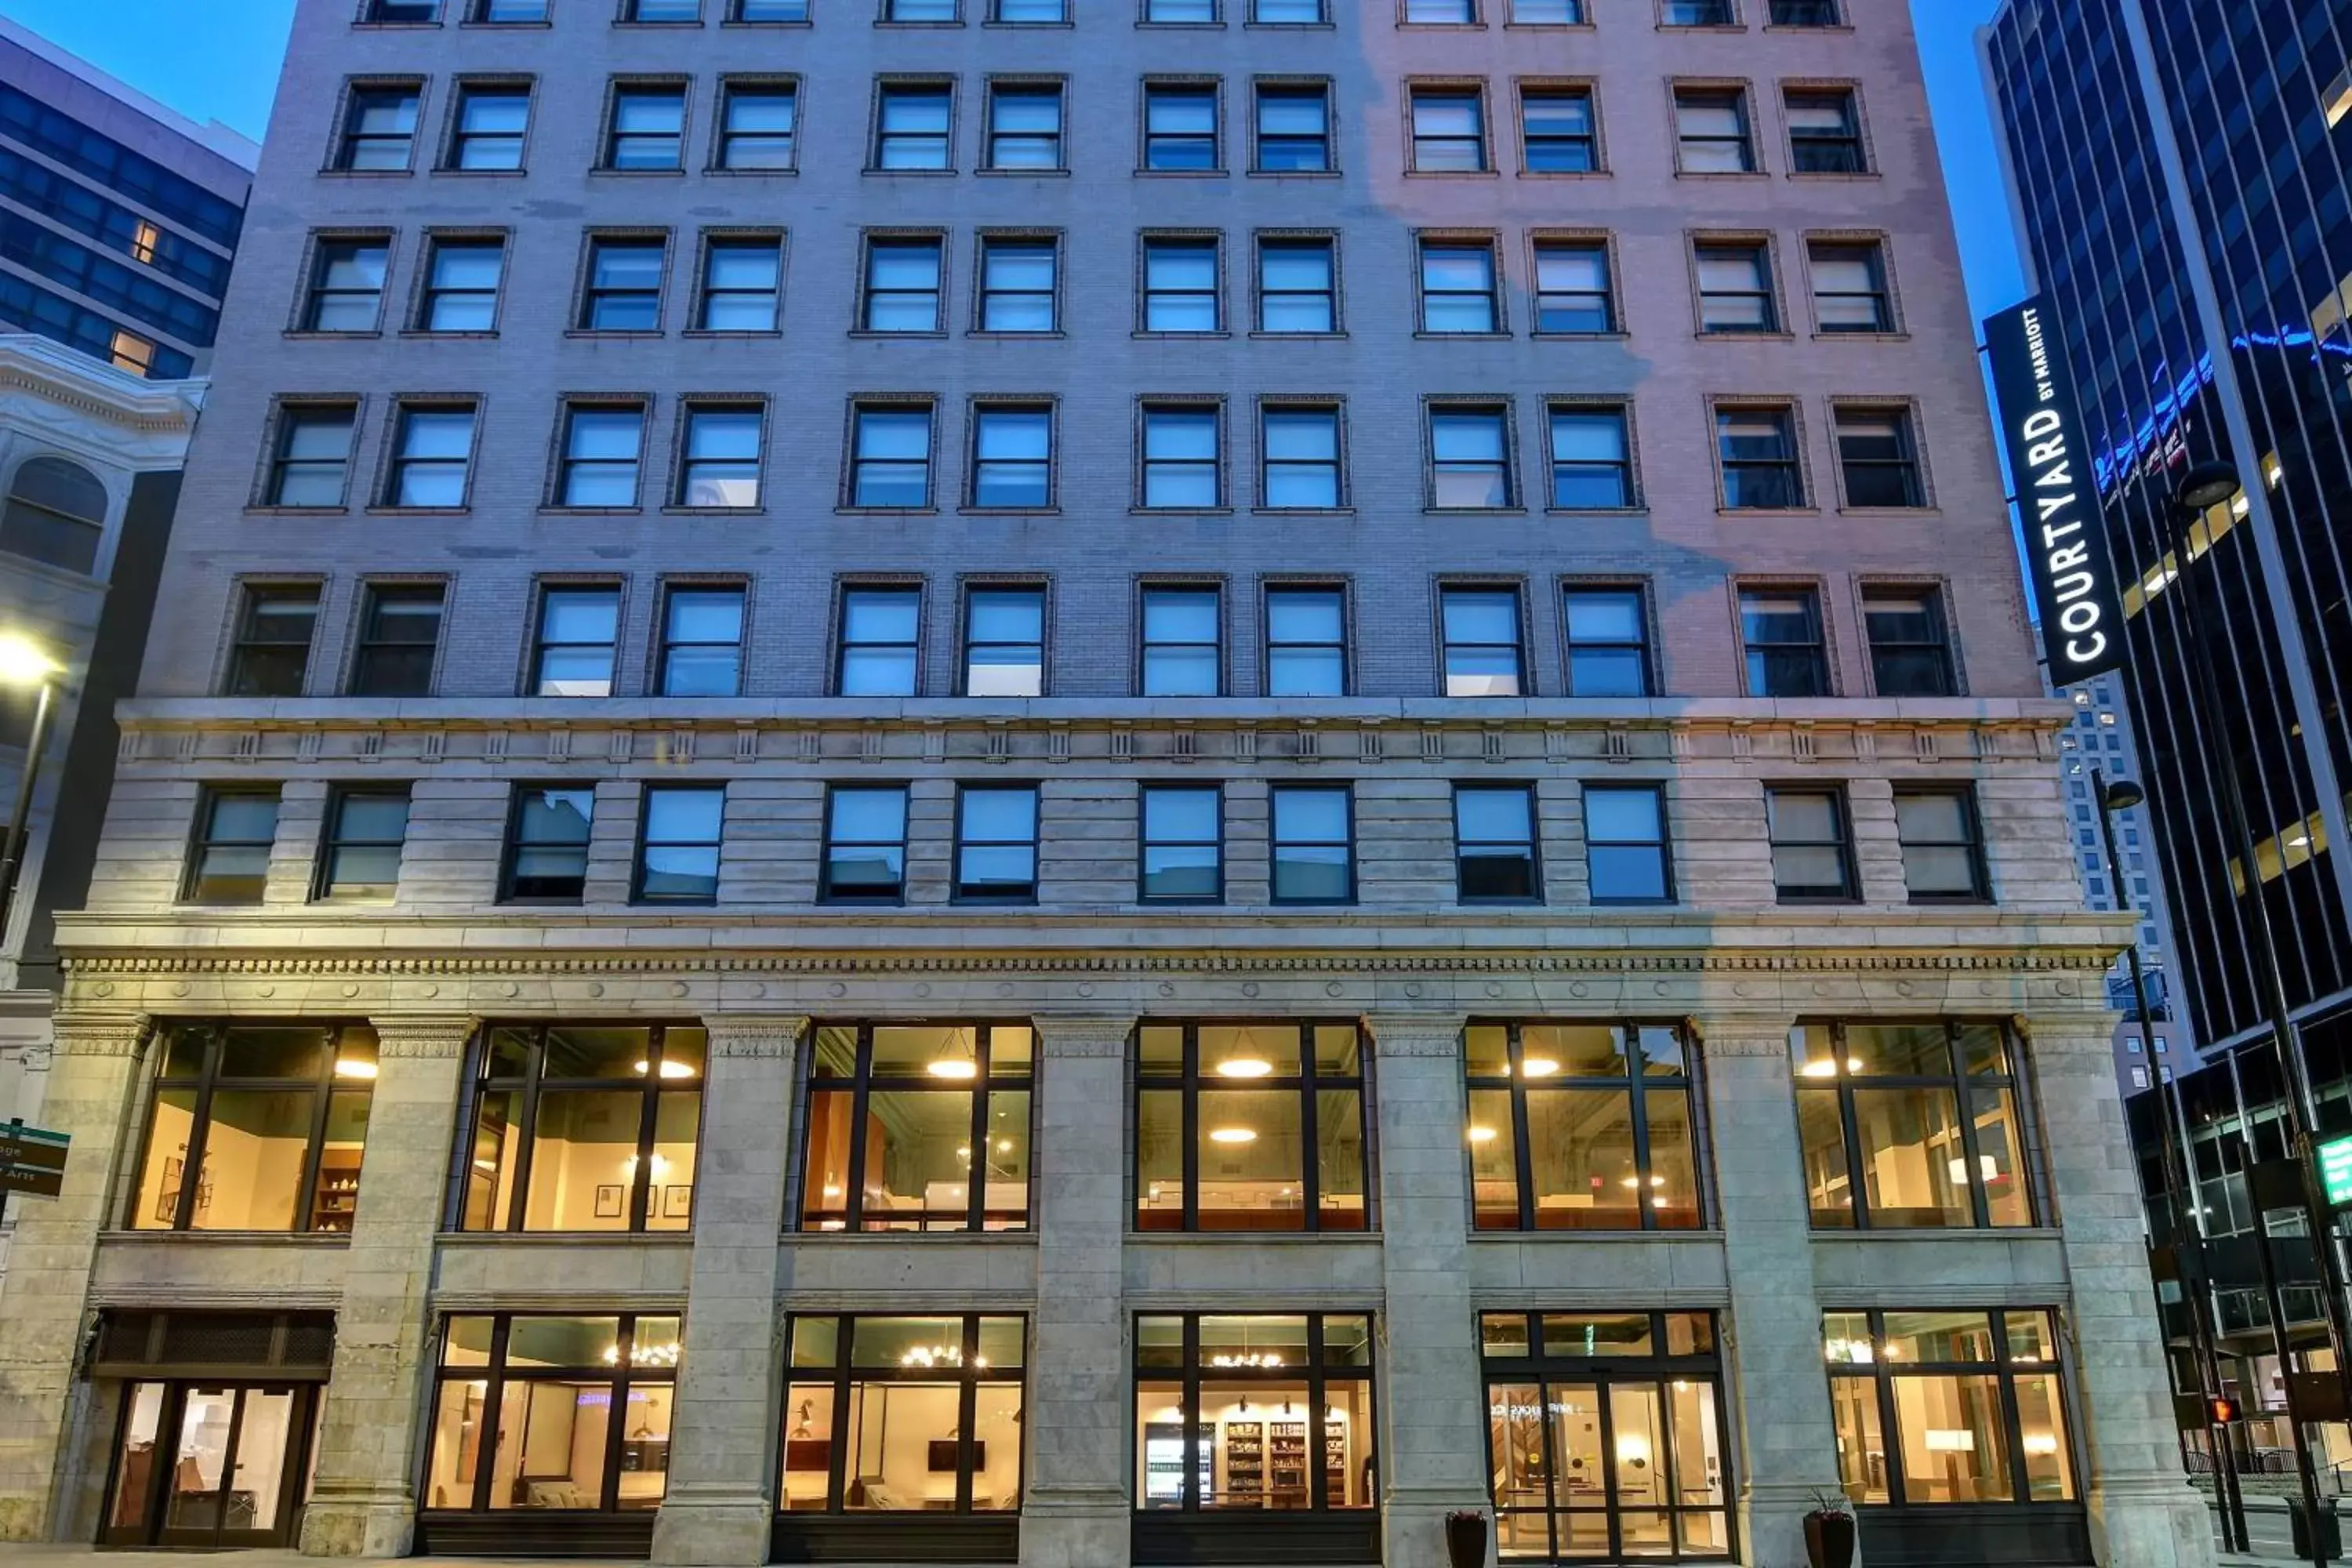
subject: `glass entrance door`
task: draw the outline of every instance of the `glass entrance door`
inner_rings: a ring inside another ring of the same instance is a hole
[[[103,1543],[119,1546],[157,1545],[182,1549],[289,1546],[314,1392],[307,1385],[142,1382],[128,1389]]]

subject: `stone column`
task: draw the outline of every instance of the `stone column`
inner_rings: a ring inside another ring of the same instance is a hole
[[[75,1401],[73,1369],[82,1335],[88,1289],[99,1234],[111,1224],[115,1172],[124,1157],[135,1157],[139,1131],[131,1124],[131,1103],[149,1020],[142,1014],[70,1008],[56,1014],[54,1053],[41,1124],[72,1138],[61,1195],[53,1201],[12,1196],[7,1202],[17,1218],[7,1273],[0,1285],[0,1541],[41,1541],[54,1537],[63,1522],[53,1507],[66,1478],[60,1473]]]
[[[2095,1551],[2105,1568],[2210,1568],[2214,1562],[2213,1532],[2207,1504],[2183,1476],[2168,1375],[2149,1284],[2138,1179],[2113,1065],[2110,1017],[2087,1012],[2029,1020],[2036,1106],[2049,1163],[2072,1292],[2065,1319],[2078,1399],[2074,1414],[2089,1470],[2083,1489],[2090,1509]],[[2077,983],[2096,989],[2095,976]]]
[[[1727,1341],[1733,1373],[1732,1414],[1742,1433],[1739,1511],[1746,1563],[1804,1562],[1802,1521],[1816,1494],[1839,1491],[1834,1426],[1822,1347],[1822,1317],[1811,1268],[1811,1242],[1789,1037],[1793,1019],[1784,1015],[1716,1015],[1701,1018],[1703,1068],[1731,1305]]]
[[[1130,1560],[1130,1479],[1126,1468],[1130,1400],[1122,1269],[1128,1184],[1126,1053],[1135,1021],[1131,1016],[1037,1017],[1039,1110],[1033,1169],[1033,1210],[1038,1236],[1036,1306],[1028,1352],[1029,1384],[1024,1421],[1029,1446],[1021,1536],[1022,1568],[1121,1568]]]
[[[1385,1387],[1379,1465],[1386,1568],[1437,1568],[1445,1562],[1443,1516],[1454,1510],[1487,1510],[1491,1502],[1478,1331],[1469,1282],[1470,1192],[1465,1142],[1466,1102],[1460,1038],[1465,1019],[1459,1016],[1370,1016],[1379,1137],[1380,1219],[1385,1308],[1381,1334]]]
[[[429,1373],[425,1364],[436,1238],[444,1218],[466,1049],[478,1021],[462,1013],[372,1018],[379,1041],[379,1068],[371,1100],[358,1204],[352,1230],[330,1383],[325,1393],[314,1479],[299,1537],[304,1554],[333,1557],[404,1557],[411,1550],[417,1506],[415,1480]]]
[[[696,1173],[690,1288],[680,1360],[668,1492],[657,1516],[652,1561],[665,1565],[752,1565],[767,1562],[774,1508],[777,1422],[777,1280],[789,1152],[793,1142],[792,1094],[797,1053],[809,1022],[805,1016],[719,1013],[708,1016],[709,1058]]]

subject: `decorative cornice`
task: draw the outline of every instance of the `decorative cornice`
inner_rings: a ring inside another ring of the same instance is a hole
[[[75,1007],[58,1010],[54,1022],[54,1050],[58,1057],[101,1058],[123,1058],[136,1055],[145,1037],[150,1019],[146,1013],[134,1011],[112,1012]]]
[[[1427,1015],[1372,1014],[1367,1017],[1377,1056],[1389,1058],[1451,1058],[1458,1055],[1463,1029],[1467,1026],[1468,1015],[1458,1011]]]
[[[454,1059],[460,1056],[480,1022],[473,1014],[420,1015],[390,1015],[370,1020],[377,1034],[380,1058],[389,1059]]]
[[[775,1015],[714,1012],[704,1016],[710,1056],[722,1058],[783,1059],[793,1057],[812,1021],[807,1015]]]

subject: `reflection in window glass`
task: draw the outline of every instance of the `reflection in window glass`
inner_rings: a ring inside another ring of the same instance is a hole
[[[2036,1214],[2022,1159],[2021,1104],[2003,1031],[1995,1026],[1934,1023],[1900,1025],[1806,1025],[1791,1033],[1807,1181],[1815,1228],[1921,1228],[2031,1226]]]
[[[1901,1311],[1827,1313],[1823,1331],[1843,1488],[1854,1501],[1918,1506],[2070,1501],[2075,1494],[2063,1387],[2053,1359],[2055,1340],[2050,1313],[2012,1308],[2002,1311]]]
[[[1475,1224],[1482,1230],[1692,1228],[1702,1223],[1692,1097],[1681,1033],[1672,1026],[1585,1026],[1476,1023],[1465,1032]]]

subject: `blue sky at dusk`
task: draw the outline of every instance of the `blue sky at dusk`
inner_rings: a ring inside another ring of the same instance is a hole
[[[194,119],[216,120],[257,141],[264,133],[296,0],[0,0],[0,13]],[[1979,318],[2013,301],[2023,292],[1973,45],[1973,31],[1996,10],[2000,0],[1911,0],[1975,310]]]

